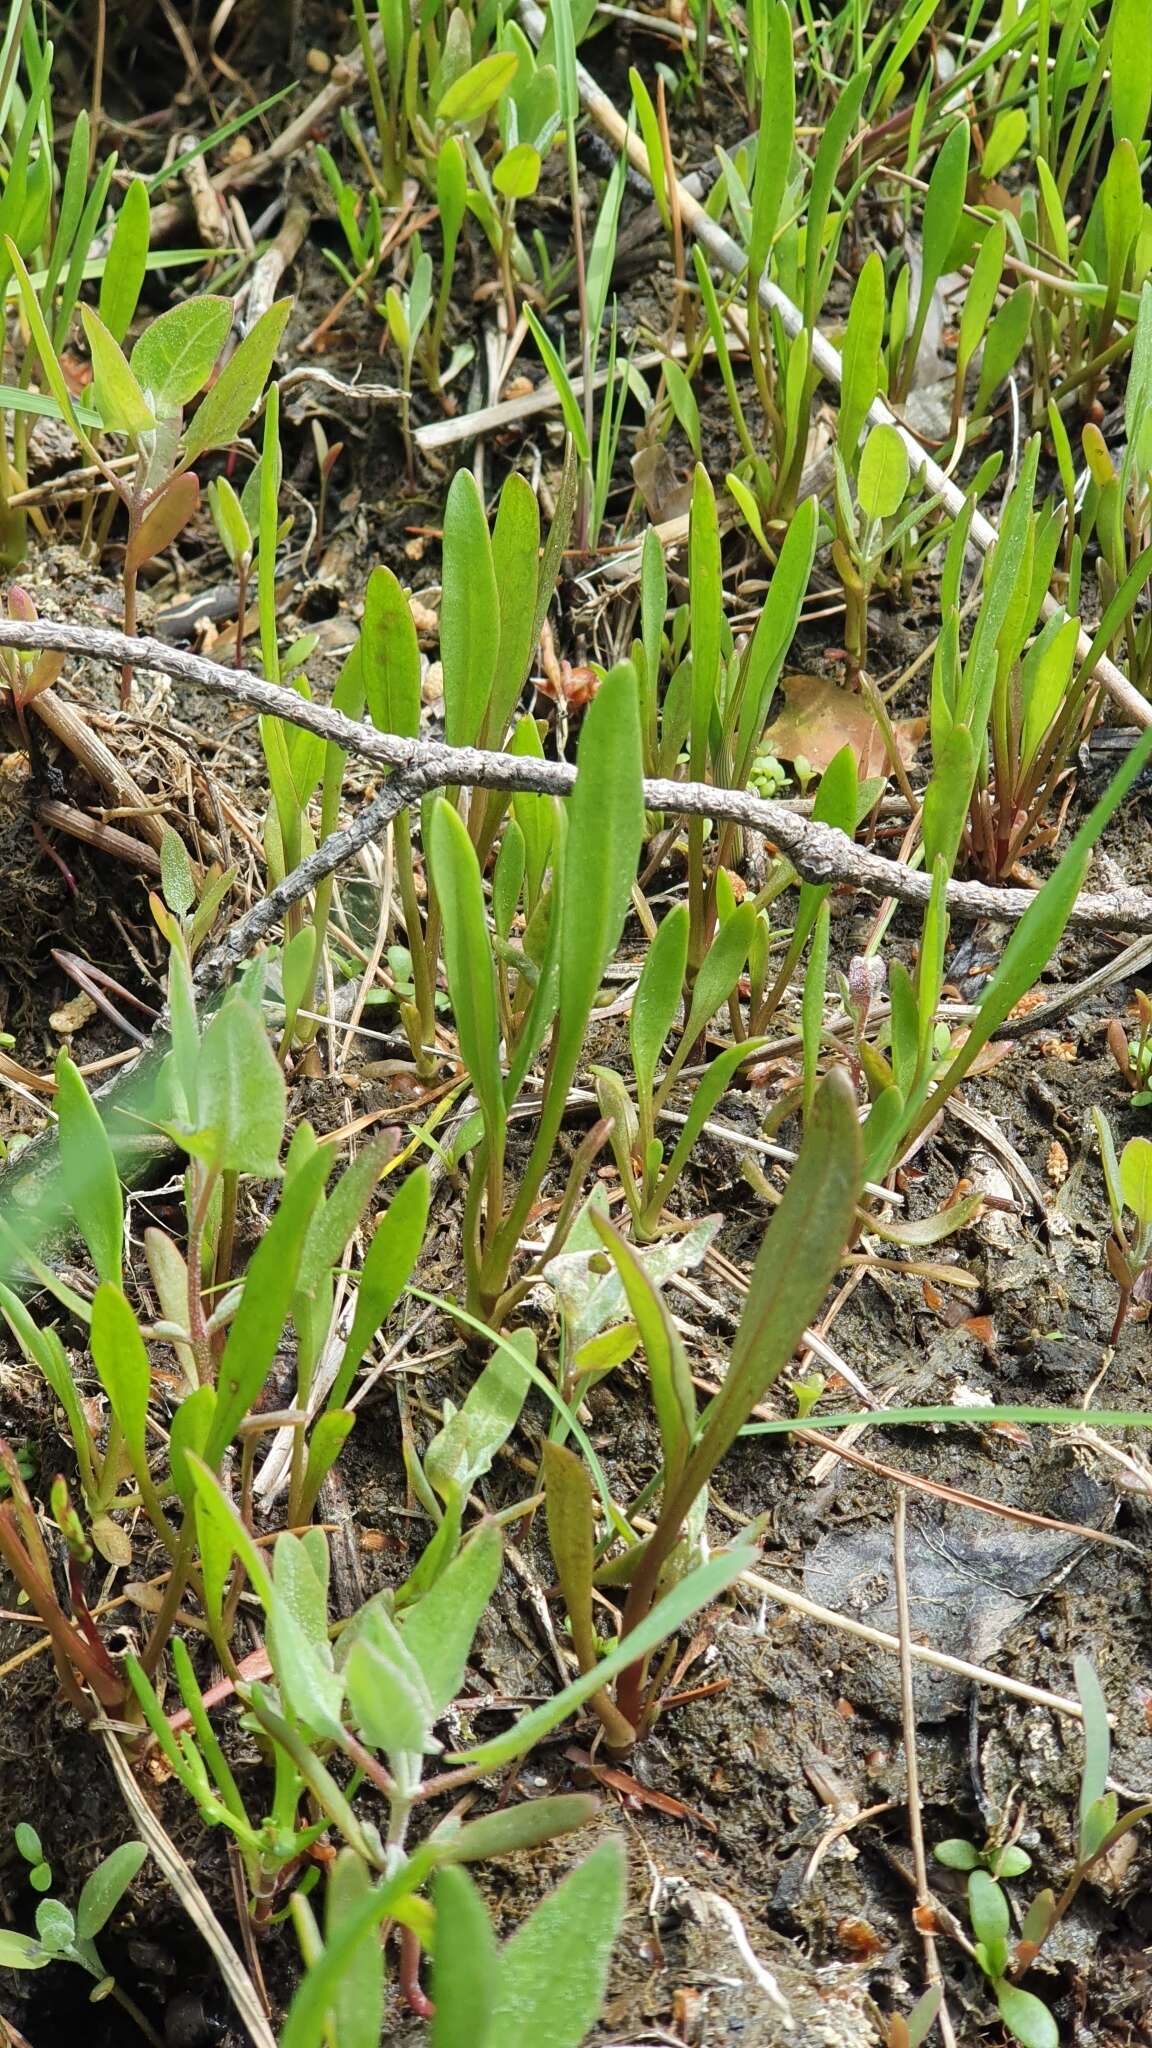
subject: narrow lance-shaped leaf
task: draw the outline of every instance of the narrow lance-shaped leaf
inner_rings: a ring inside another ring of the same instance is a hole
[[[284,1190],[271,1225],[259,1243],[248,1268],[240,1304],[229,1333],[217,1375],[218,1402],[205,1452],[205,1464],[215,1467],[239,1425],[258,1398],[276,1356],[295,1291],[299,1256],[312,1213],[331,1165],[321,1153],[310,1159]]]
[[[432,871],[443,915],[445,964],[462,1060],[483,1111],[489,1144],[500,1146],[504,1127],[504,1105],[500,1059],[500,1033],[492,953],[483,888],[475,850],[460,816],[446,800],[438,799],[432,808],[429,833]]]
[[[524,1754],[594,1694],[678,1630],[690,1616],[711,1604],[743,1571],[753,1568],[758,1552],[750,1545],[715,1553],[670,1590],[624,1640],[600,1659],[595,1670],[573,1681],[555,1697],[520,1717],[510,1728],[470,1752],[454,1754],[447,1760],[453,1765],[469,1764],[485,1772]]]
[[[752,194],[752,218],[748,249],[749,277],[754,291],[767,265],[772,241],[777,230],[795,144],[795,84],[791,16],[785,0],[775,0],[768,11],[766,60]]]
[[[101,281],[98,302],[100,316],[114,340],[122,344],[135,312],[147,266],[149,244],[150,208],[147,187],[143,179],[136,176],[129,185],[121,202]],[[65,226],[62,212],[60,233]]]
[[[512,472],[502,489],[491,541],[491,554],[498,595],[499,617],[498,656],[485,729],[485,744],[500,748],[532,660],[534,649],[533,628],[539,564],[540,532],[539,508],[536,495],[525,479]]]
[[[1148,33],[1148,18],[1142,0],[1114,0],[1112,11],[1112,49],[1110,104],[1113,138],[1117,142],[1125,139],[1137,149],[1143,142],[1152,105],[1152,41]]]
[[[448,1866],[438,1874],[433,1891],[437,1927],[432,1982],[434,2012],[430,2035],[430,2048],[489,2048],[491,2019],[495,1998],[499,1954],[487,1911],[478,1889],[464,1871]]]
[[[558,997],[550,1087],[521,1189],[496,1240],[495,1257],[510,1257],[555,1141],[567,1090],[582,1053],[587,1024],[606,966],[619,940],[631,895],[644,828],[642,761],[637,680],[630,662],[612,669],[586,712],[579,743],[576,780],[568,806],[568,831],[563,869],[578,878],[578,885],[563,890],[559,939]],[[549,969],[536,993],[552,1001]],[[520,1049],[513,1069],[517,1072],[524,1048]]]
[[[121,1278],[123,1247],[123,1199],[113,1150],[105,1126],[82,1078],[66,1052],[60,1052],[56,1064],[58,1139],[63,1183],[72,1214],[102,1281],[118,1284]]]
[[[640,1101],[651,1095],[656,1067],[679,1010],[687,961],[689,915],[686,904],[676,904],[663,920],[649,948],[634,996],[629,1022],[631,1052]]]
[[[592,1222],[614,1261],[643,1344],[662,1445],[666,1488],[674,1486],[686,1460],[696,1425],[696,1405],[689,1366],[680,1336],[658,1289],[632,1247],[606,1219],[593,1213]]]
[[[1106,1793],[1110,1761],[1111,1740],[1107,1704],[1096,1670],[1088,1658],[1078,1655],[1074,1661],[1076,1685],[1081,1704],[1084,1747],[1079,1804],[1079,1818],[1082,1854],[1093,1809]]]
[[[481,1860],[537,1846],[590,1823],[600,1810],[600,1802],[590,1794],[561,1794],[527,1800],[517,1806],[494,1810],[460,1826],[452,1816],[431,1837],[439,1860],[451,1865]]]
[[[372,1339],[388,1317],[410,1279],[422,1243],[430,1199],[430,1185],[426,1169],[418,1166],[403,1182],[380,1220],[368,1245],[359,1276],[355,1310],[342,1361],[328,1399],[328,1408],[338,1410],[343,1406],[356,1371]]]
[[[652,1197],[646,1206],[644,1220],[646,1226],[653,1226],[672,1191],[705,1124],[716,1105],[731,1084],[741,1065],[768,1041],[761,1039],[752,1039],[727,1046],[710,1064],[694,1090],[682,1129]]]
[[[622,1842],[611,1838],[600,1845],[556,1887],[510,1937],[501,1951],[493,2029],[494,2040],[533,2042],[533,2048],[580,2048],[600,2014],[611,1954],[625,1906],[627,1867]]]
[[[739,722],[738,781],[745,783],[767,722],[771,697],[795,633],[815,556],[819,519],[819,505],[814,496],[801,503],[791,519],[773,571],[769,590],[745,658],[742,677]]]
[[[838,444],[845,463],[851,464],[867,414],[879,391],[882,341],[885,312],[884,270],[880,251],[873,249],[863,265],[853,293],[842,354],[843,372],[841,387]]]
[[[543,1446],[543,1467],[549,1544],[568,1614],[572,1642],[581,1672],[592,1672],[599,1661],[593,1611],[594,1536],[592,1479],[580,1455],[550,1439]],[[592,1704],[614,1749],[627,1749],[635,1739],[635,1729],[614,1705],[607,1690],[592,1695]]]
[[[805,328],[811,332],[815,325],[820,297],[821,252],[832,194],[844,151],[854,131],[869,79],[868,70],[861,70],[852,77],[840,93],[819,145],[809,188],[807,217],[805,222],[804,305]]]
[[[698,463],[694,469],[689,536],[689,596],[691,615],[692,706],[690,733],[690,774],[693,780],[702,780],[706,767],[709,726],[719,684],[722,610],[723,601],[720,541],[715,496],[706,470]]]
[[[943,142],[930,177],[922,225],[922,267],[916,313],[905,354],[905,384],[910,378],[937,283],[943,274],[963,218],[970,145],[970,128],[966,117],[956,121]]]
[[[754,1265],[723,1388],[704,1414],[697,1443],[677,1492],[686,1501],[693,1499],[723,1456],[751,1412],[787,1364],[805,1327],[817,1315],[852,1231],[862,1178],[860,1135],[854,1091],[845,1072],[833,1068],[820,1087],[785,1194],[770,1223]]]
[[[565,424],[581,464],[588,465],[591,461],[591,450],[580,404],[563,360],[531,306],[525,303],[524,312],[548,374],[558,394]]]
[[[460,469],[453,480],[445,507],[440,642],[444,684],[445,739],[450,746],[470,746],[478,743],[489,707],[500,642],[500,597],[493,565],[492,546],[482,501],[471,470]]]
[[[93,1361],[113,1413],[119,1425],[137,1476],[146,1465],[146,1430],[151,1381],[150,1365],[134,1312],[120,1288],[105,1282],[98,1289],[93,1302],[90,1338]]]
[[[268,309],[245,337],[196,412],[185,439],[183,464],[188,467],[205,449],[229,446],[260,398],[270,373],[291,308],[291,300],[282,300]]]
[[[997,218],[986,230],[974,265],[961,312],[957,353],[957,380],[962,383],[966,370],[982,340],[992,312],[1003,271],[1006,248],[1006,232],[1002,218]]]

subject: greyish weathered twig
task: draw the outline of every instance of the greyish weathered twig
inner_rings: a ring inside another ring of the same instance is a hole
[[[412,768],[397,775],[344,826],[338,827],[230,928],[222,942],[202,959],[194,978],[195,993],[201,1000],[217,992],[229,975],[279,925],[288,909],[312,893],[329,875],[382,834],[401,809],[417,801],[429,786],[428,779]]]
[[[43,618],[29,622],[0,619],[0,646],[58,650],[115,665],[158,672],[303,727],[361,758],[417,774],[422,788],[457,785],[567,796],[576,772],[569,764],[405,738],[382,732],[253,675],[155,640]],[[648,810],[729,820],[769,838],[805,881],[848,884],[875,896],[922,907],[930,898],[929,876],[854,844],[847,836],[784,805],[708,784],[656,778],[644,782],[644,802]],[[1152,894],[1135,888],[1079,895],[1068,923],[1081,929],[1108,926],[1134,932],[1152,932]],[[951,881],[946,896],[951,915],[1016,923],[1034,900],[1033,891]]]

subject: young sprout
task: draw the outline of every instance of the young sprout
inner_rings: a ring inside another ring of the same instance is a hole
[[[1094,1106],[1092,1113],[1098,1136],[1113,1228],[1105,1248],[1108,1267],[1121,1293],[1109,1340],[1114,1345],[1131,1310],[1152,1305],[1152,1141],[1139,1135],[1128,1142],[1117,1159],[1111,1128],[1103,1111]],[[1134,1220],[1134,1227],[1125,1220],[1129,1213]]]

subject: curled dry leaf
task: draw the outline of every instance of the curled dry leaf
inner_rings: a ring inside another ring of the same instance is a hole
[[[542,695],[556,702],[561,702],[570,710],[580,709],[586,706],[598,691],[602,678],[594,669],[584,665],[573,665],[566,659],[561,659],[558,665],[558,675],[554,677],[544,672],[534,678],[536,690]]]
[[[847,743],[856,757],[858,779],[862,781],[890,772],[885,740],[866,700],[847,687],[818,676],[795,674],[783,678],[785,708],[764,733],[763,746],[781,759],[803,758],[820,774]],[[897,745],[903,766],[910,767],[926,731],[927,721],[921,718],[893,722]]]

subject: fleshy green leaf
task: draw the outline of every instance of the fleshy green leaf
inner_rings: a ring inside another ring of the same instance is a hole
[[[851,1233],[862,1177],[860,1137],[854,1091],[844,1071],[832,1069],[820,1087],[784,1197],[773,1215],[752,1270],[745,1304],[722,1390],[714,1397],[702,1419],[697,1444],[676,1492],[688,1501],[694,1499],[756,1406],[787,1364],[806,1325],[816,1318]]]
[[[910,469],[908,452],[897,429],[887,424],[871,428],[861,453],[857,481],[857,491],[861,507],[870,520],[879,520],[893,516],[902,503],[908,488]]]
[[[1133,1212],[1142,1228],[1147,1229],[1152,1223],[1152,1140],[1136,1136],[1125,1145],[1119,1159],[1119,1181],[1125,1204]]]
[[[133,372],[121,349],[93,308],[82,306],[81,317],[91,355],[93,372],[92,393],[104,424],[107,428],[136,437],[149,432],[155,427],[156,421]]]
[[[151,1376],[149,1360],[132,1307],[119,1287],[105,1282],[99,1287],[93,1300],[90,1342],[93,1361],[137,1473],[146,1459],[145,1445]]]
[[[362,684],[369,715],[379,731],[411,738],[419,736],[421,667],[418,641],[407,597],[393,573],[385,567],[375,567],[368,580],[359,646]]]
[[[540,522],[538,500],[527,480],[512,471],[502,488],[491,540],[491,556],[498,597],[499,619],[499,650],[485,727],[485,745],[500,747],[536,650],[533,634],[540,550]]]
[[[426,1169],[418,1167],[404,1180],[378,1224],[366,1250],[359,1277],[355,1312],[340,1367],[327,1402],[330,1409],[339,1409],[345,1401],[355,1373],[371,1341],[393,1309],[408,1282],[422,1244],[430,1198],[430,1185]]]
[[[579,2048],[600,2014],[611,1954],[624,1910],[626,1894],[626,1859],[622,1842],[611,1838],[600,1845],[553,1890],[502,1947],[492,2028],[495,2040],[531,2042],[533,2048]]]
[[[221,296],[207,295],[186,300],[168,309],[149,324],[132,350],[131,365],[142,387],[154,395],[165,415],[186,407],[207,382],[227,338],[232,318],[232,300]]]
[[[665,916],[649,948],[633,1000],[629,1024],[632,1058],[640,1095],[651,1095],[656,1067],[679,1010],[687,961],[689,918],[687,906],[679,903]]]
[[[281,300],[267,310],[247,334],[200,405],[185,438],[184,461],[188,465],[207,449],[229,446],[256,405],[270,373],[291,309],[291,301]]]
[[[493,551],[482,499],[471,471],[462,467],[456,474],[448,494],[444,517],[443,584],[440,619],[440,646],[443,671],[445,738],[449,746],[477,745],[488,713],[500,646],[500,596],[493,563]]]
[[[868,412],[880,389],[881,349],[885,312],[885,297],[883,259],[875,248],[865,261],[854,289],[844,340],[838,444],[845,463],[850,465]]]
[[[498,1951],[487,1910],[476,1886],[464,1871],[449,1866],[439,1871],[432,1893],[436,1914],[436,1940],[432,1979],[434,2016],[431,2027],[429,2048],[488,2048],[495,1995]]]
[[[478,119],[488,111],[508,88],[516,74],[519,61],[515,53],[492,53],[471,67],[448,87],[436,107],[437,121],[466,124]]]
[[[135,313],[148,261],[150,220],[150,208],[147,187],[143,179],[136,176],[129,185],[120,206],[100,285],[98,302],[100,317],[116,343],[122,343]]]
[[[143,1842],[133,1841],[121,1845],[99,1864],[86,1881],[81,1892],[76,1911],[76,1934],[82,1940],[92,1939],[102,1930],[147,1858],[148,1850]]]
[[[240,1423],[256,1401],[276,1357],[295,1291],[298,1262],[309,1221],[327,1176],[330,1162],[321,1153],[308,1160],[283,1192],[271,1224],[262,1237],[248,1267],[240,1305],[232,1322],[217,1376],[218,1403],[204,1456],[208,1466],[215,1466]]]
[[[996,1986],[997,2005],[1004,2024],[1021,2048],[1060,2048],[1060,2033],[1052,2013],[1035,1995],[1002,1979]]]
[[[286,1109],[285,1081],[256,1008],[235,996],[211,1018],[202,1036],[199,1063],[199,1130],[187,1140],[189,1147],[219,1170],[270,1176],[277,1175]]]
[[[436,799],[430,814],[429,845],[432,873],[443,914],[445,966],[462,1060],[484,1115],[486,1133],[491,1146],[501,1143],[505,1116],[500,1054],[500,1021],[497,1007],[493,957],[483,887],[475,850],[461,817],[445,799]]]
[[[123,1200],[113,1149],[103,1122],[79,1072],[66,1052],[60,1051],[56,1064],[58,1139],[62,1179],[69,1207],[102,1282],[120,1283],[123,1252]]]

